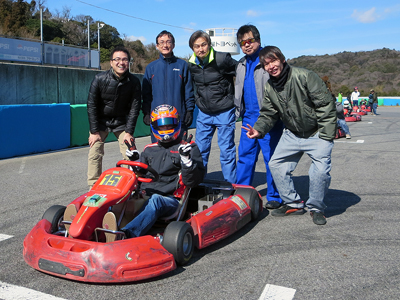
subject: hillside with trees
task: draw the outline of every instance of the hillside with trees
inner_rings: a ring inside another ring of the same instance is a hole
[[[63,7],[62,11],[50,12],[45,5],[45,0],[32,1],[12,0],[0,0],[0,36],[12,38],[22,38],[34,40],[40,40],[40,6],[43,10],[43,38],[45,42],[58,43],[64,43],[64,45],[73,46],[87,47],[88,42],[87,31],[88,21],[90,32],[90,45],[93,50],[98,48],[97,22],[105,24],[101,29],[100,54],[100,60],[102,69],[109,69],[109,55],[113,48],[117,46],[124,46],[128,48],[133,59],[133,63],[131,66],[131,72],[136,73],[143,73],[148,63],[158,58],[159,54],[154,43],[145,46],[140,40],[132,41],[125,37],[121,37],[117,29],[110,24],[105,23],[101,20],[95,20],[89,15],[84,15],[72,16],[70,7]]]
[[[303,56],[287,60],[290,65],[302,67],[312,70],[322,77],[327,76],[331,84],[333,93],[336,95],[340,92],[345,96],[357,86],[362,96],[368,96],[370,89],[374,89],[380,96],[400,96],[400,51],[384,48],[378,50],[354,52],[342,52],[334,55],[312,56]]]
[[[63,7],[62,11],[50,12],[45,5],[47,0],[31,0],[30,2],[21,0],[0,0],[0,36],[15,38],[22,38],[40,40],[40,7],[43,7],[43,36],[45,42],[60,43],[67,45],[86,47],[88,42],[87,33],[87,25],[89,21],[91,48],[98,49],[97,23],[105,24],[101,31],[101,46],[100,53],[101,69],[109,68],[109,58],[110,52],[115,46],[123,45],[130,51],[133,61],[130,71],[134,73],[143,73],[148,63],[158,58],[159,54],[154,43],[144,45],[140,40],[132,41],[125,36],[121,37],[117,29],[110,24],[107,24],[101,20],[95,20],[89,15],[72,16],[68,7]],[[370,89],[374,89],[381,96],[400,96],[400,52],[384,48],[372,51],[343,52],[332,55],[312,56],[303,56],[287,60],[290,65],[308,68],[314,71],[322,77],[327,76],[332,86],[332,90],[335,95],[340,91],[345,97],[356,85],[363,96],[367,96]]]

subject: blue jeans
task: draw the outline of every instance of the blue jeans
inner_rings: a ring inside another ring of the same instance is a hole
[[[373,112],[376,116],[377,112],[378,103],[373,103],[372,110],[373,108]]]
[[[266,196],[267,201],[276,201],[281,203],[282,201],[279,196],[279,194],[272,177],[268,164],[273,154],[281,136],[283,128],[283,124],[280,120],[270,132],[265,135],[263,139],[251,139],[246,136],[247,131],[241,128],[241,135],[238,149],[237,176],[237,184],[252,185],[257,161],[260,149],[262,152],[266,169],[267,195]],[[243,116],[242,126],[247,126],[247,124],[254,125],[258,118],[250,118]]]
[[[160,217],[172,215],[176,210],[178,206],[179,201],[173,197],[158,195],[160,194],[153,194],[145,203],[140,210],[138,215],[121,230],[128,231],[129,237],[137,237],[142,235],[146,233],[154,224]]]
[[[343,119],[337,119],[337,123],[339,127],[343,129],[347,136],[347,134],[351,135],[350,134],[349,128],[345,120]]]
[[[319,133],[309,138],[300,138],[296,136],[288,129],[284,129],[282,136],[273,155],[269,164],[270,169],[281,198],[284,203],[292,207],[299,208],[304,207],[304,203],[302,203],[299,195],[295,189],[292,177],[292,173],[295,169],[301,157],[305,153],[311,158],[312,162],[309,171],[309,197],[306,204],[310,211],[317,211],[324,212],[326,206],[323,201],[329,187],[331,180],[330,172],[331,168],[331,153],[334,145],[333,141],[327,141],[319,138]]]
[[[236,183],[236,146],[234,141],[235,133],[235,108],[218,114],[207,114],[199,110],[196,123],[196,134],[195,141],[199,149],[202,156],[204,166],[207,168],[208,161],[211,149],[211,142],[216,129],[218,129],[218,143],[220,150],[220,160],[222,172],[225,180],[231,183]]]

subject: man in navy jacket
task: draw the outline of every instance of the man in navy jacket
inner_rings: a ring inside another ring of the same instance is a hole
[[[175,44],[174,36],[169,32],[164,30],[157,36],[156,41],[157,48],[160,53],[159,59],[150,63],[146,68],[142,85],[142,94],[143,100],[142,109],[144,116],[143,120],[146,125],[150,125],[150,115],[151,111],[158,106],[164,104],[173,105],[177,110],[180,116],[182,125],[182,132],[187,131],[193,120],[193,113],[195,105],[191,75],[188,68],[187,63],[183,60],[174,56],[173,51]],[[152,135],[152,141],[155,142],[155,139]]]

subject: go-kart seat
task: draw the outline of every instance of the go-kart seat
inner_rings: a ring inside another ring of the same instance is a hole
[[[180,199],[179,198],[179,203],[177,208],[175,212],[172,215],[165,217],[160,218],[160,220],[165,221],[174,220],[178,221],[182,220],[183,217],[186,211],[188,201],[191,188],[187,187],[185,187]]]
[[[177,188],[174,193],[174,197],[178,198],[179,199],[179,203],[177,208],[175,212],[169,216],[159,218],[161,219],[159,220],[166,221],[174,220],[178,221],[182,220],[182,219],[185,214],[191,188],[187,187],[183,182],[181,172],[179,175],[179,180],[177,184]]]

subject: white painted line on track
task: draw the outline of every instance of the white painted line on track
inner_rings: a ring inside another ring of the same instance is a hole
[[[21,163],[19,171],[19,174],[22,174],[24,172],[26,161],[26,157],[24,157]]]
[[[4,240],[6,240],[13,237],[14,236],[4,234],[0,234],[0,242]]]
[[[275,285],[267,284],[264,289],[262,294],[259,299],[260,300],[292,300],[296,291],[295,289],[289,288],[284,287]]]
[[[353,141],[343,140],[334,140],[335,143],[358,143],[356,144],[364,143],[364,140],[358,140],[354,142]]]
[[[0,299],[5,300],[65,300],[67,299],[57,297],[40,292],[30,289],[6,283],[0,281]]]

